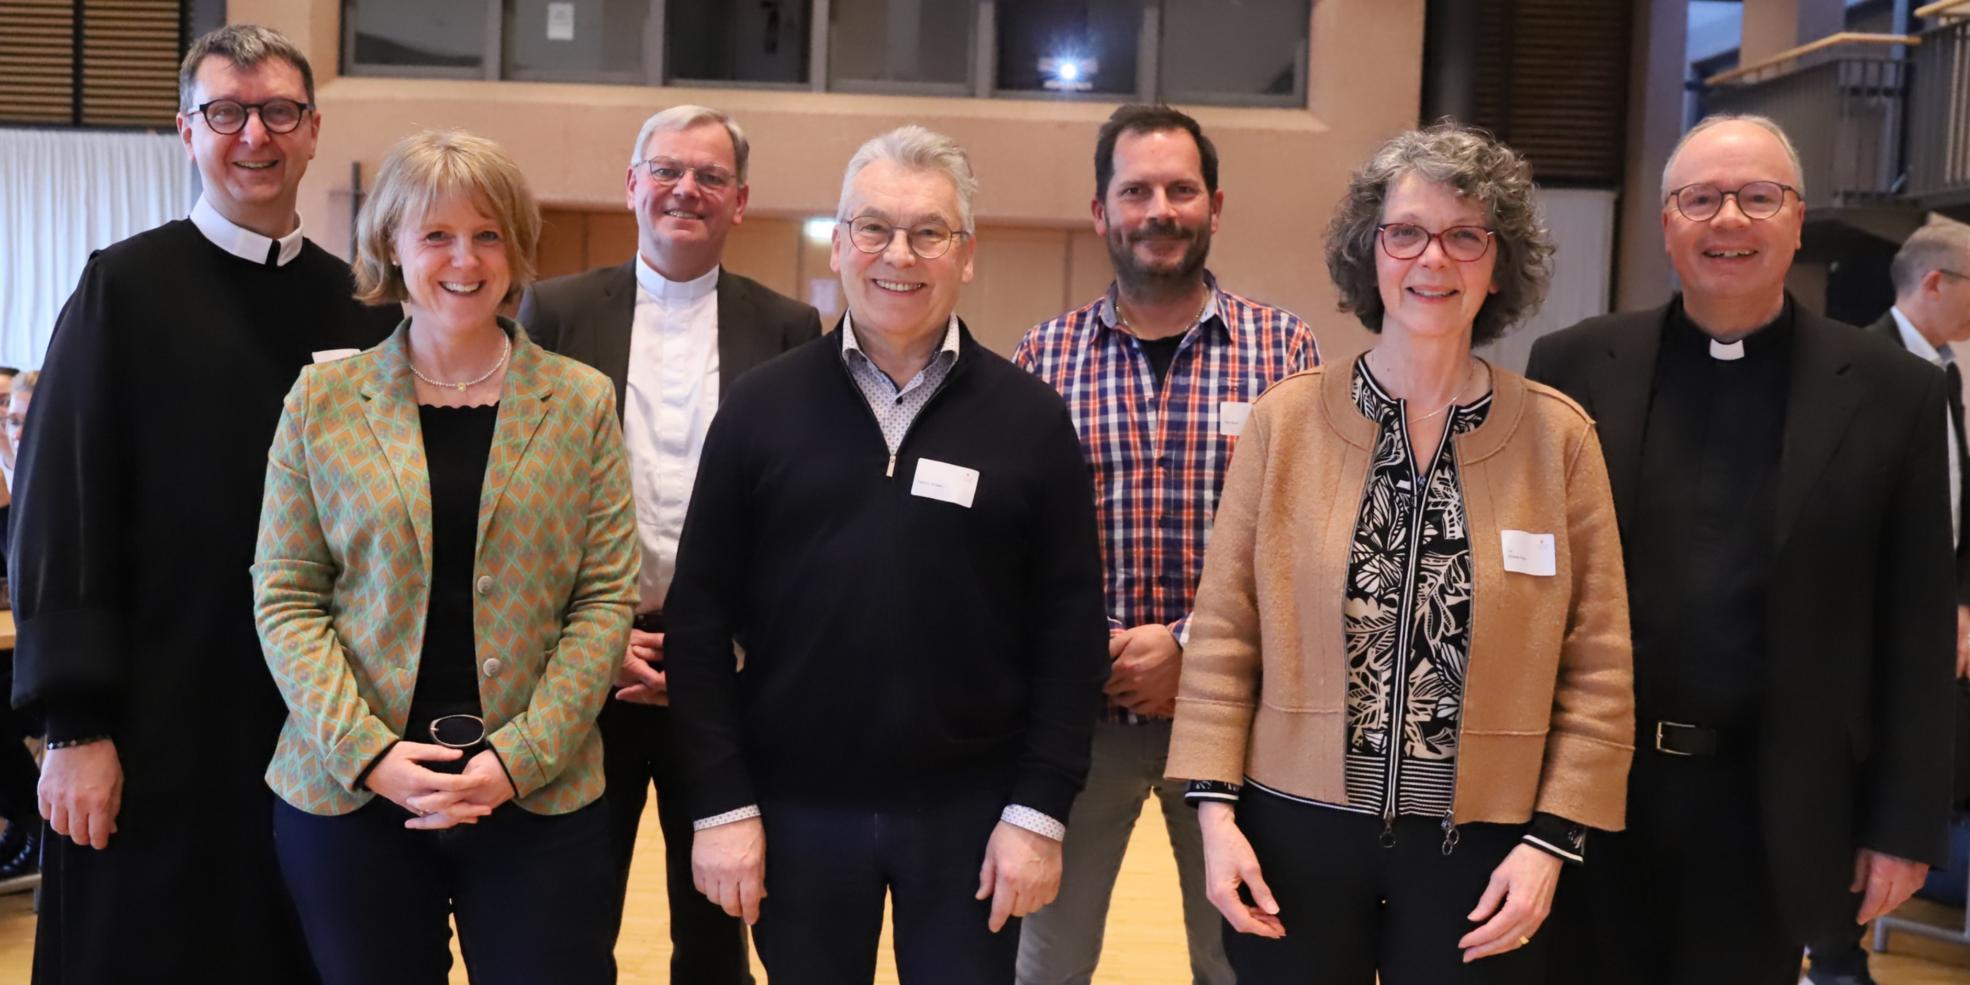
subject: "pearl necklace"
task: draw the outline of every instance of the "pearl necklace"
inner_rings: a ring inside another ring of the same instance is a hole
[[[408,360],[411,372],[420,381],[434,387],[462,392],[489,379],[505,365],[511,352],[511,341],[502,334],[502,353],[492,368],[476,379],[464,382],[451,382],[432,379],[418,370],[413,360]]]

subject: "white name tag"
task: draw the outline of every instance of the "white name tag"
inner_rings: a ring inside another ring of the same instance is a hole
[[[947,502],[966,508],[972,507],[980,474],[977,470],[924,458],[919,458],[912,488],[912,495]]]
[[[1509,529],[1501,531],[1503,566],[1506,571],[1521,573],[1535,576],[1550,577],[1556,575],[1555,536],[1549,533],[1533,533]]]
[[[318,364],[337,360],[360,354],[361,350],[353,348],[331,349],[312,352],[312,361]]]
[[[1225,401],[1220,404],[1219,417],[1219,430],[1221,435],[1230,436],[1239,436],[1251,412],[1252,406],[1249,402]]]

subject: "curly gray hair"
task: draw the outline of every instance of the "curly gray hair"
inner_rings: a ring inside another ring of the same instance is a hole
[[[1326,230],[1324,258],[1340,295],[1339,310],[1353,312],[1368,330],[1380,333],[1385,312],[1378,285],[1375,252],[1388,192],[1400,178],[1413,174],[1449,188],[1483,206],[1498,252],[1493,278],[1499,290],[1486,298],[1474,321],[1473,344],[1482,344],[1502,336],[1506,329],[1535,312],[1543,301],[1550,278],[1550,260],[1554,247],[1538,211],[1530,166],[1521,156],[1486,131],[1446,121],[1403,133],[1386,142],[1352,178]]]

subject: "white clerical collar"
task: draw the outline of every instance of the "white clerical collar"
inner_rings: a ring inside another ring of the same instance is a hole
[[[1908,318],[1896,307],[1891,307],[1890,313],[1897,325],[1901,339],[1905,347],[1911,354],[1919,356],[1932,363],[1939,365],[1953,361],[1953,354],[1946,346],[1940,349],[1933,345],[1919,332]]]
[[[285,265],[300,255],[304,237],[298,220],[294,231],[276,240],[239,226],[221,214],[202,194],[190,214],[190,220],[210,242],[229,253],[257,264]]]
[[[654,297],[665,301],[682,301],[697,300],[710,294],[715,290],[721,267],[716,265],[705,274],[687,281],[674,281],[665,277],[646,261],[639,252],[636,261],[636,278],[639,286]]]

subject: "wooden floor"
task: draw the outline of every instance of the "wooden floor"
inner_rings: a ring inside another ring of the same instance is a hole
[[[1159,812],[1146,811],[1132,840],[1115,893],[1103,963],[1095,979],[1096,985],[1184,985],[1188,978],[1175,874]],[[665,901],[658,861],[663,850],[653,814],[645,821],[630,892],[629,913],[617,951],[622,985],[659,985],[667,982],[668,938]],[[1946,945],[1899,936],[1892,946],[1901,953],[1877,956],[1872,965],[1880,985],[1970,985],[1970,953]],[[0,897],[0,983],[27,983],[34,918],[28,893]],[[896,979],[886,939],[876,983],[894,985]],[[462,964],[455,964],[451,983],[466,984]]]

